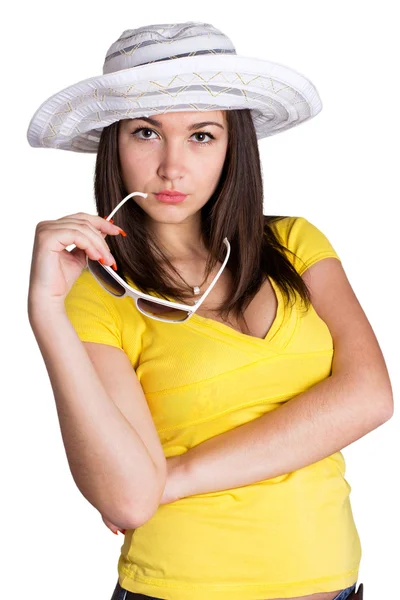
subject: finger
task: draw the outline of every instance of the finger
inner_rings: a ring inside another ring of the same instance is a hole
[[[65,217],[56,221],[59,223],[70,223],[72,222],[86,224],[93,228],[93,230],[97,232],[103,238],[107,235],[116,235],[121,234],[126,237],[126,233],[119,227],[114,224],[114,223],[96,215],[89,215],[85,213],[78,213],[78,215],[73,215]]]
[[[87,236],[97,250],[96,260],[103,258],[107,264],[112,265],[115,261],[108,245],[103,236],[96,227],[91,224],[89,220],[72,218],[65,218],[63,219],[46,223],[46,231],[57,232],[59,240],[60,232],[64,230],[69,230],[69,235],[71,235],[73,231],[79,231]],[[86,249],[82,247],[74,242],[78,248]],[[110,227],[114,226],[111,224],[107,223]]]
[[[91,230],[93,234],[97,235],[100,240],[103,240],[108,233],[103,234],[99,229],[94,226],[89,220],[85,219],[81,219],[69,217],[67,217],[51,222],[49,222],[48,229],[57,230],[63,227],[66,228],[73,228],[77,229],[83,226],[85,226]]]
[[[103,521],[108,528],[115,534],[117,535],[119,531],[124,534],[125,534],[126,531],[127,530],[118,528],[118,527],[108,520],[103,516],[102,517]]]
[[[69,246],[74,245],[79,249],[84,250],[87,255],[93,260],[98,260],[103,259],[105,264],[110,266],[114,264],[115,260],[105,240],[87,224],[82,224],[59,222],[52,222],[48,223],[39,223],[37,227],[37,238],[40,249],[58,252],[63,251]]]

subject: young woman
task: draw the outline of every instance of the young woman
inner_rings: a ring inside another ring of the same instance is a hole
[[[97,153],[95,180],[97,215],[77,213],[37,224],[29,290],[29,318],[51,380],[69,464],[77,486],[112,530],[126,533],[118,565],[118,580],[112,599],[154,598],[174,600],[247,600],[272,599],[333,600],[362,599],[363,585],[356,590],[362,548],[353,518],[341,449],[389,420],[393,411],[390,381],[378,342],[345,274],[339,257],[325,235],[304,217],[264,216],[258,140],[305,122],[322,110],[317,90],[309,80],[289,68],[261,60],[238,57],[229,38],[209,24],[192,22],[149,26],[125,31],[107,52],[103,75],[71,86],[46,101],[33,116],[28,133],[30,145]]]

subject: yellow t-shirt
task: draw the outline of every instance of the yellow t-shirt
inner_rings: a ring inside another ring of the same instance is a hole
[[[160,506],[152,518],[133,532],[127,530],[118,564],[119,584],[129,591],[171,600],[256,600],[300,596],[346,588],[357,582],[361,548],[349,498],[351,488],[345,477],[345,462],[341,451],[291,473],[238,488],[187,497],[173,503]],[[81,340],[109,344],[123,349],[129,357],[143,388],[166,457],[180,454],[210,438],[257,418],[303,392],[331,374],[333,343],[328,327],[311,306],[307,313],[299,303],[285,308],[281,291],[271,278],[278,302],[276,318],[264,340],[238,332],[226,325],[195,314],[184,324],[168,324],[146,317],[139,312],[130,298],[116,299],[106,292],[85,269],[66,298],[67,313]],[[286,217],[273,225],[285,246],[297,254],[299,259],[288,256],[301,275],[308,266],[326,257],[339,257],[324,234],[304,217]]]

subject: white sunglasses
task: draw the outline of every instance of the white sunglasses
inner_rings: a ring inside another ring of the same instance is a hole
[[[125,296],[129,296],[134,299],[137,309],[142,313],[147,316],[160,321],[172,323],[181,323],[186,321],[193,315],[209,294],[216,283],[226,265],[230,255],[230,243],[226,237],[223,241],[226,247],[226,255],[221,267],[208,288],[200,298],[194,301],[194,305],[188,305],[157,298],[150,295],[134,289],[108,265],[102,265],[99,261],[93,260],[87,257],[87,268],[102,287],[113,296],[120,298]],[[139,192],[133,192],[125,197],[114,209],[106,219],[108,222],[121,206],[129,199],[134,196],[138,195],[146,198],[148,194]]]

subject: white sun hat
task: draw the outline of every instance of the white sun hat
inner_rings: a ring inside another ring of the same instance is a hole
[[[284,65],[257,58],[238,56],[230,38],[210,24],[190,21],[176,24],[155,24],[124,31],[108,50],[103,67],[103,74],[83,80],[60,91],[43,102],[31,119],[27,134],[29,144],[34,147],[56,148],[78,152],[96,153],[102,129],[119,120],[172,112],[250,109],[258,140],[282,132],[315,117],[322,110],[322,102],[314,85],[304,75]]]

